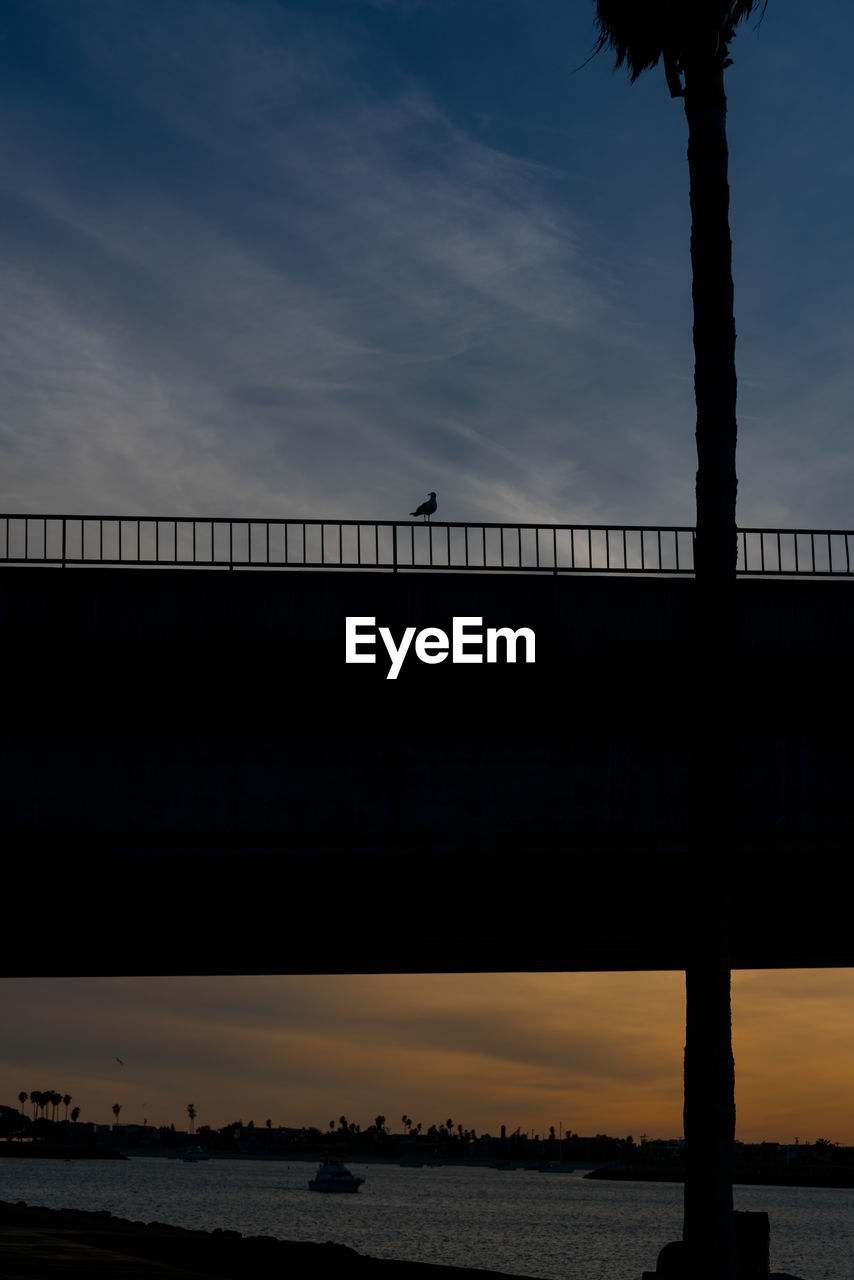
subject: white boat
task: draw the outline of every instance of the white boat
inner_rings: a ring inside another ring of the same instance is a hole
[[[334,1193],[347,1192],[356,1192],[365,1180],[353,1175],[340,1160],[330,1158],[323,1162],[314,1177],[308,1182],[309,1190]]]
[[[198,1145],[187,1149],[181,1155],[182,1160],[188,1162],[197,1162],[210,1159],[210,1153]]]

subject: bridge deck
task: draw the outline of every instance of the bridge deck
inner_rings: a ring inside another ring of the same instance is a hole
[[[693,756],[702,727],[694,721],[692,691],[703,674],[694,642],[695,583],[690,577],[372,573],[307,569],[297,574],[181,572],[101,567],[62,572],[11,566],[0,577],[0,613],[8,678],[2,753],[5,901],[39,902],[39,929],[67,942],[66,962],[77,972],[245,971],[683,968],[691,939],[679,909],[686,876]],[[743,967],[854,963],[854,946],[838,875],[852,848],[851,723],[854,596],[832,581],[744,580],[738,583],[738,662],[731,738],[720,746],[734,763],[736,964]],[[535,664],[426,665],[411,656],[393,681],[381,649],[375,665],[344,664],[344,629],[347,616],[373,617],[399,638],[407,626],[451,629],[454,616],[482,617],[484,627],[529,627],[537,636]],[[44,962],[31,942],[32,914],[8,911],[2,944],[4,972],[35,972]],[[183,923],[203,923],[203,946],[188,960]]]

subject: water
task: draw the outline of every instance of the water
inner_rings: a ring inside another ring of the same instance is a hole
[[[643,1269],[653,1269],[660,1246],[681,1235],[682,1189],[678,1184],[588,1181],[576,1175],[447,1166],[421,1169],[351,1163],[348,1167],[367,1180],[355,1196],[323,1196],[308,1192],[307,1183],[316,1166],[300,1162],[217,1160],[196,1164],[148,1156],[123,1162],[73,1162],[0,1158],[0,1199],[58,1208],[107,1209],[121,1217],[210,1230],[217,1226],[281,1239],[340,1243],[372,1256],[494,1270],[546,1280],[638,1280]],[[739,1186],[736,1190],[736,1208],[768,1210],[771,1220],[772,1268],[810,1280],[850,1280],[854,1272],[854,1190]]]

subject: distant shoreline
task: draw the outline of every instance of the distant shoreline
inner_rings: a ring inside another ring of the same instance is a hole
[[[854,1170],[810,1170],[802,1171],[758,1168],[754,1169],[735,1169],[733,1176],[733,1185],[842,1189],[854,1189]],[[622,1181],[684,1182],[684,1170],[645,1170],[625,1166],[621,1168],[598,1168],[584,1175],[587,1179]]]
[[[61,1159],[66,1160],[89,1159],[125,1160],[129,1157],[116,1148],[71,1144],[2,1142],[0,1146],[0,1157],[19,1158]]]
[[[73,1145],[0,1142],[0,1157],[66,1160],[182,1159],[182,1151],[178,1149],[150,1148],[126,1148]],[[854,1168],[777,1168],[760,1166],[755,1168],[736,1168],[733,1177],[733,1185],[844,1189],[854,1189]],[[645,1168],[632,1165],[592,1166],[585,1163],[575,1166],[572,1171],[592,1180],[684,1183],[684,1171],[679,1168]],[[323,1153],[235,1152],[211,1152],[211,1160],[218,1161],[247,1160],[315,1164],[323,1158]],[[424,1160],[424,1167],[496,1167],[493,1161],[454,1158]],[[557,1171],[547,1167],[554,1162],[545,1161],[538,1164],[528,1161],[504,1165],[505,1172],[540,1170],[549,1173],[571,1173],[570,1167]],[[366,1154],[349,1156],[350,1163],[401,1165],[398,1157],[376,1156]]]

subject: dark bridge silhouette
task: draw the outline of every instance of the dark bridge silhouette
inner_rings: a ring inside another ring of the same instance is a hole
[[[694,934],[685,918],[697,679],[692,529],[56,516],[0,516],[0,598],[7,682],[2,778],[7,903],[30,901],[39,884],[40,935],[62,943],[61,971],[81,973],[540,970],[686,968]],[[737,603],[736,715],[721,749],[734,761],[734,967],[854,965],[854,948],[839,873],[852,845],[851,674],[854,621],[849,532],[741,530]],[[454,618],[477,618],[485,628],[528,628],[536,634],[536,663],[426,664],[411,653],[393,681],[380,644],[375,665],[345,664],[345,618],[373,618],[399,640],[407,627],[452,630]],[[56,973],[57,951],[33,943],[31,915],[11,909],[2,935],[6,974]],[[167,900],[172,913],[209,923],[202,948],[189,955],[181,929],[150,931]],[[81,910],[98,928],[80,928]]]

